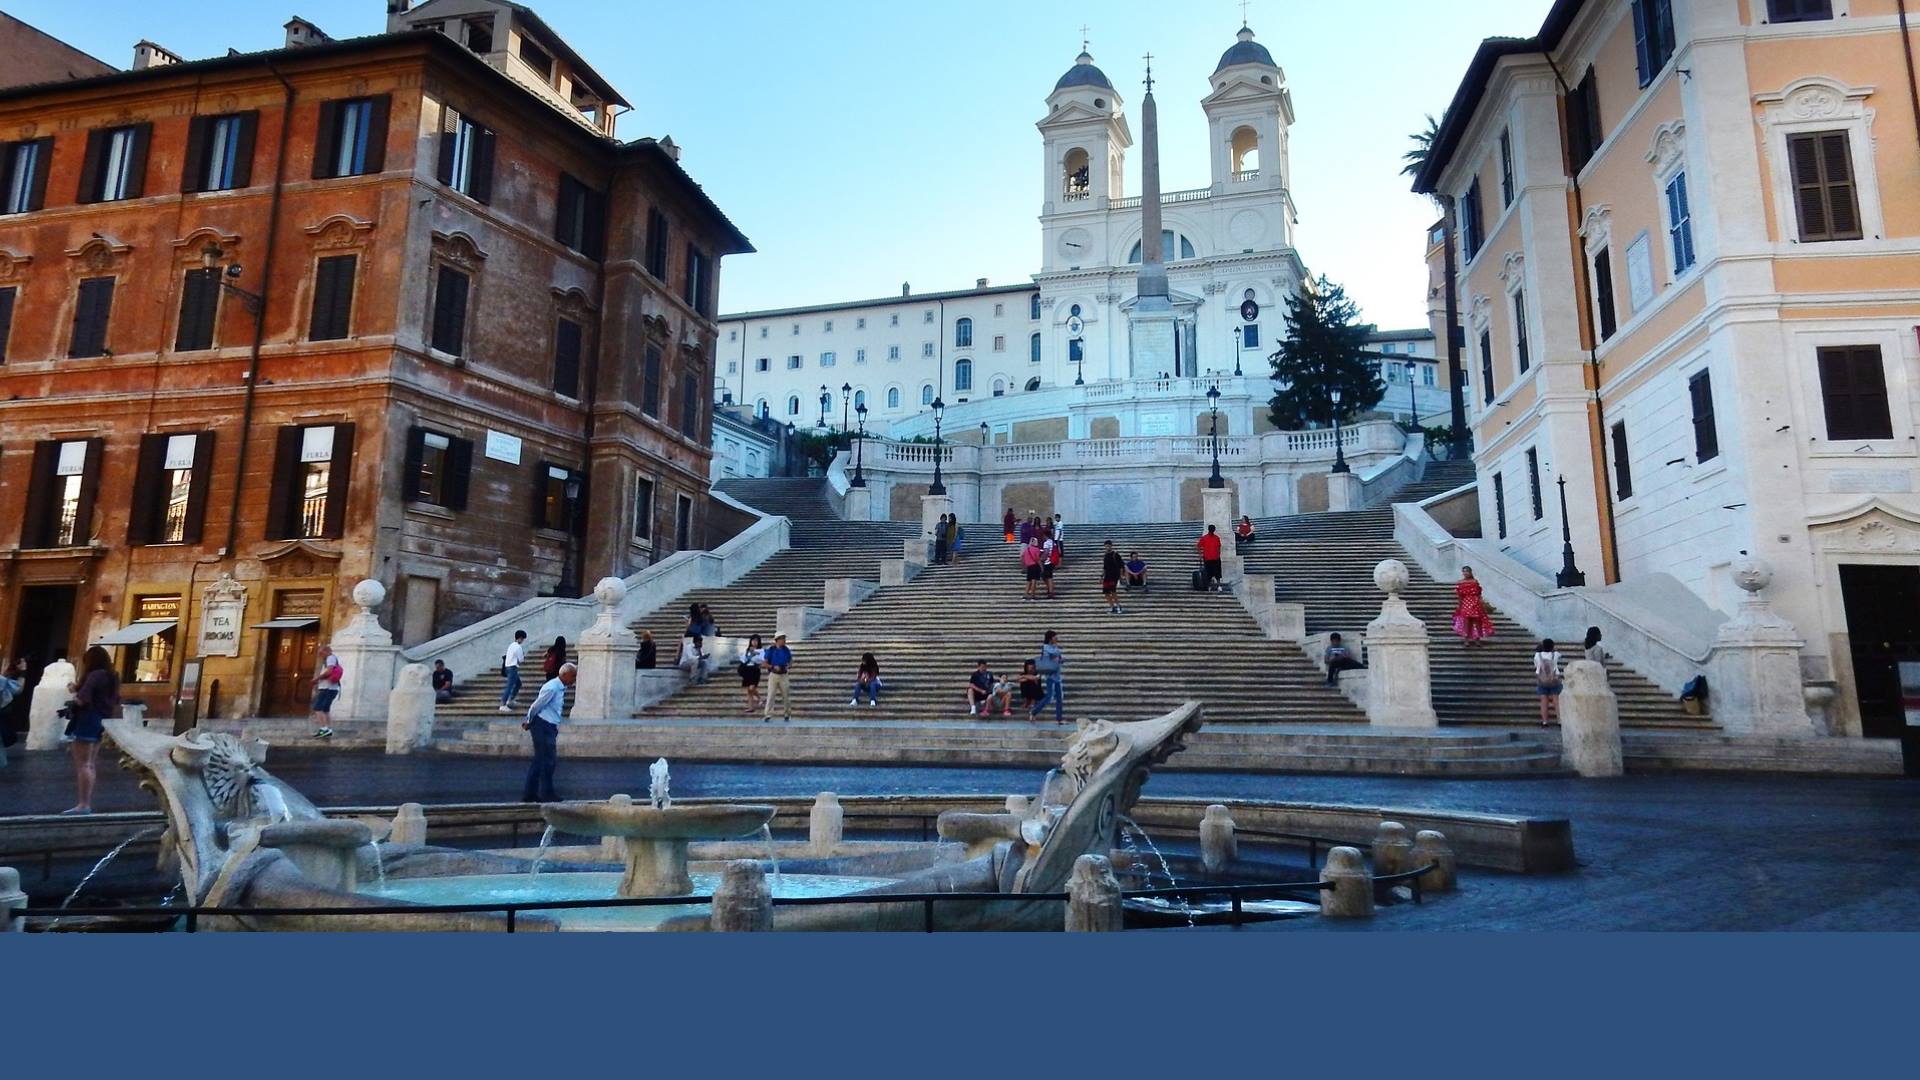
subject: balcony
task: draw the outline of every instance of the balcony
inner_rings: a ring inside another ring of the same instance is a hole
[[[1232,183],[1251,183],[1259,180],[1260,172],[1257,168],[1232,172],[1231,177]]]
[[[1202,201],[1210,197],[1213,190],[1209,187],[1162,193],[1161,198],[1162,205],[1190,202]],[[1136,196],[1112,200],[1109,205],[1115,209],[1138,208],[1142,202],[1142,197]]]

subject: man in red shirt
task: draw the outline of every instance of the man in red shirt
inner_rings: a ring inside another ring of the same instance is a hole
[[[1223,575],[1221,557],[1222,543],[1214,525],[1208,525],[1206,534],[1201,537],[1196,544],[1203,562],[1203,585],[1209,589],[1215,589],[1219,587]]]

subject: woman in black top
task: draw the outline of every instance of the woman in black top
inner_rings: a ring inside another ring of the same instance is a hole
[[[557,636],[554,642],[545,652],[543,660],[543,673],[548,680],[557,676],[562,665],[568,662],[568,656],[569,646],[564,636]]]
[[[650,631],[643,630],[636,660],[636,669],[654,669],[657,665],[657,646]]]
[[[65,733],[69,740],[78,796],[77,804],[63,814],[90,814],[99,745],[104,729],[102,720],[120,711],[119,680],[113,670],[109,654],[101,646],[91,646],[83,656],[84,673],[68,709],[69,719]]]

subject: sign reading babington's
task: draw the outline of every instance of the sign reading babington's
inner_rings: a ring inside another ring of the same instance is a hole
[[[241,634],[245,624],[246,588],[224,572],[218,580],[205,590],[200,616],[198,656],[239,656]]]

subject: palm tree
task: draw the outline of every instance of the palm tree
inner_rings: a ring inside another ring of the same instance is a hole
[[[1410,134],[1415,147],[1403,154],[1402,175],[1416,176],[1423,168],[1438,136],[1440,125],[1438,120],[1429,113],[1426,118],[1427,124],[1426,129]]]

